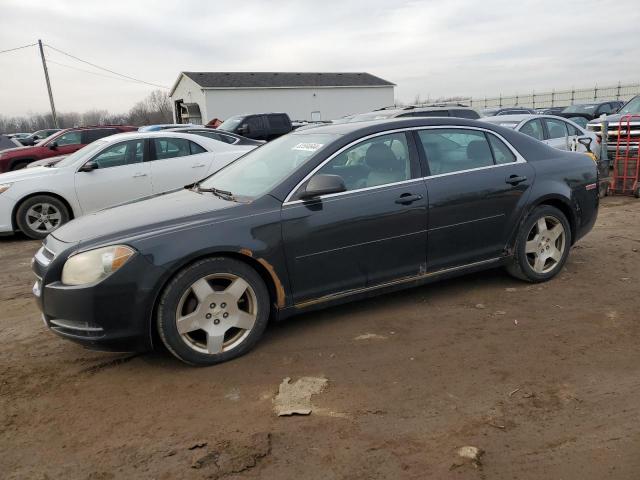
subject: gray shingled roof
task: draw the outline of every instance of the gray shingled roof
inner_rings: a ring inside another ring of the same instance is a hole
[[[306,87],[377,86],[394,86],[395,84],[370,74],[362,72],[354,73],[321,73],[299,72],[181,72],[204,88],[261,88]]]

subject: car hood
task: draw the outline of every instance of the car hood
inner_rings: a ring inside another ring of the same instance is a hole
[[[57,164],[59,162],[67,157],[69,155],[61,155],[59,156],[51,157],[33,162],[29,163],[26,168],[33,168],[41,166],[48,166]]]
[[[59,172],[55,169],[46,167],[33,167],[35,168],[21,169],[0,174],[0,183],[11,183],[54,175]]]
[[[625,114],[615,113],[617,114],[608,115],[603,118],[597,118],[587,123],[593,125],[602,123],[603,119],[611,123],[612,122],[619,122],[623,116],[628,115],[630,114]]]
[[[225,200],[210,193],[200,193],[186,189],[150,197],[103,210],[81,217],[62,226],[52,234],[56,239],[68,243],[84,242],[95,240],[106,242],[115,239],[125,239],[153,233],[178,229],[188,224],[191,226],[200,223],[210,223],[234,217],[251,208],[251,204],[241,203]]]
[[[34,149],[34,145],[30,145],[28,146],[22,146],[11,148],[5,149],[0,152],[2,155],[14,153],[22,153],[30,149]]]

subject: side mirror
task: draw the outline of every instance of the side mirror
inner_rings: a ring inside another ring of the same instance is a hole
[[[343,178],[337,175],[320,174],[312,177],[307,184],[304,191],[301,196],[302,199],[311,199],[323,195],[347,191]]]
[[[242,124],[237,130],[239,134],[244,135],[248,134],[250,131],[250,129],[248,125],[246,124]]]
[[[98,169],[98,165],[95,161],[90,161],[86,163],[78,170],[81,172],[90,172],[96,169]]]
[[[56,150],[58,147],[57,141],[56,143],[55,141],[49,144],[49,149],[54,150]]]

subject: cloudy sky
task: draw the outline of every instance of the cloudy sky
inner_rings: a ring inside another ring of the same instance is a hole
[[[47,44],[88,61],[155,84],[171,86],[181,71],[367,71],[397,84],[396,97],[403,101],[444,96],[489,96],[547,90],[640,81],[640,66],[637,49],[640,36],[640,11],[637,0],[481,0],[360,0],[284,0],[223,2],[211,0],[117,0],[99,1],[77,0],[0,0],[0,51],[36,42],[39,37]],[[50,49],[46,50],[57,109],[64,112],[103,109],[123,113],[155,87],[122,80]],[[48,111],[48,102],[38,50],[34,47],[0,55],[0,115],[18,115]]]

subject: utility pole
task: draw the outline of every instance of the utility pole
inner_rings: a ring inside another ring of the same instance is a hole
[[[42,42],[39,38],[38,44],[41,56],[42,63],[50,102],[52,117],[53,118],[54,128],[58,128],[58,123],[56,111],[51,87],[45,57],[44,55]]]

